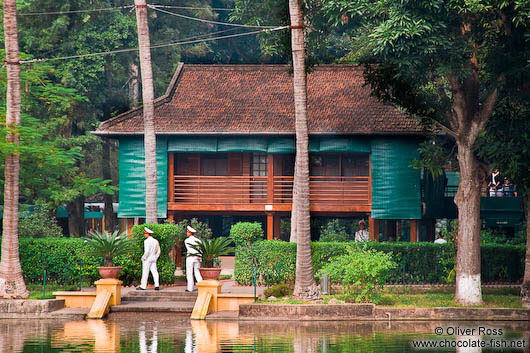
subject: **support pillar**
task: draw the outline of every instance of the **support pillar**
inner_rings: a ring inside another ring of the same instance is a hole
[[[410,220],[410,242],[417,242],[418,240],[418,220],[413,219],[415,220]]]
[[[273,239],[274,231],[274,215],[271,213],[267,213],[267,240],[271,240]]]
[[[273,222],[274,224],[273,229],[274,227],[273,233],[274,239],[279,240],[280,240],[280,216],[275,214],[274,217]]]
[[[369,217],[369,237],[370,241],[375,241],[379,242],[379,220]]]

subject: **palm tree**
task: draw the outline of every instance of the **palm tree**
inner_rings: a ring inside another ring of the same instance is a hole
[[[314,280],[311,260],[309,196],[308,132],[307,111],[307,88],[305,66],[305,58],[303,20],[300,0],[289,0],[289,7],[291,22],[291,39],[293,62],[293,83],[295,107],[296,153],[293,200],[293,221],[297,223],[293,226],[296,232],[297,249],[296,274],[293,296],[301,298],[309,298],[318,296]]]
[[[147,7],[146,0],[135,0],[138,34],[142,88],[143,109],[144,121],[144,140],[145,160],[146,202],[145,200],[146,210],[146,223],[157,223],[157,186],[156,141],[154,121],[154,97],[153,80],[151,62],[149,31],[147,19]]]
[[[3,229],[0,268],[0,297],[13,298],[26,298],[30,296],[26,288],[21,268],[19,254],[18,229],[19,174],[20,166],[18,153],[7,153],[5,165],[5,181],[4,202]],[[7,90],[7,100],[6,123],[8,129],[7,142],[16,146],[19,144],[19,137],[16,129],[20,122],[21,97],[20,86],[20,76],[18,34],[15,0],[4,0],[4,28],[8,85]]]

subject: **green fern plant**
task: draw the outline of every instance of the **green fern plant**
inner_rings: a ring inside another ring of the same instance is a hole
[[[109,267],[113,266],[113,258],[117,256],[125,254],[129,252],[131,248],[131,242],[126,232],[120,233],[117,230],[111,233],[107,231],[102,232],[96,231],[92,231],[84,242],[92,247],[92,254],[95,256],[103,256],[105,266]]]
[[[211,268],[214,267],[214,260],[220,256],[229,254],[230,252],[234,251],[234,247],[231,246],[232,240],[226,237],[220,237],[213,239],[203,239],[200,243],[193,245],[193,248],[198,251],[198,256],[201,256],[201,259],[203,267]]]

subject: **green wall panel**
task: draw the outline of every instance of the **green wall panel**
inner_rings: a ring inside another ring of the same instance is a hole
[[[295,138],[271,138],[268,142],[267,152],[271,154],[279,154],[277,153],[286,154],[294,154],[296,150],[295,142]]]
[[[420,171],[409,167],[414,158],[419,159],[418,145],[419,141],[414,139],[394,138],[378,138],[373,140],[371,144],[372,202],[372,208],[371,217],[375,219],[421,219]]]
[[[213,153],[217,152],[217,137],[170,137],[168,140],[168,152],[182,152],[209,153]]]
[[[119,185],[119,208],[118,217],[124,218],[139,217],[145,217],[145,189],[144,144],[143,137],[128,137],[119,139],[119,176],[120,180]],[[158,192],[157,196],[158,210],[158,218],[167,218],[167,138],[163,137],[157,139],[157,180]]]
[[[267,152],[267,139],[262,137],[219,137],[217,144],[217,152]]]

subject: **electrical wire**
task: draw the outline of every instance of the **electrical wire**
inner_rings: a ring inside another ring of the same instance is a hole
[[[187,40],[187,39],[171,43],[161,44],[155,45],[150,47],[150,49],[153,49],[174,46],[192,44],[211,41],[223,39],[239,37],[244,36],[266,32],[271,32],[283,30],[289,28],[289,26],[281,26],[281,27],[262,29],[254,31],[248,32],[215,37],[211,38],[207,38],[192,40]],[[137,48],[125,48],[127,49],[122,49],[110,51],[84,54],[60,57],[52,58],[47,58],[24,60],[19,61],[20,64],[24,64],[40,62],[45,62],[63,60],[81,58],[91,57],[95,56],[106,55],[129,52],[136,51],[139,49]]]
[[[191,20],[206,23],[219,25],[239,27],[246,28],[255,28],[270,29],[278,27],[276,26],[263,26],[247,25],[230,23],[214,21],[210,20],[201,19],[176,13],[160,9],[155,6],[151,5],[147,5],[149,9],[150,8],[156,11],[157,11],[174,16]]]
[[[235,9],[231,8],[224,8],[204,7],[190,7],[180,6],[160,5],[150,5],[159,8],[177,9],[192,10],[203,10],[222,11],[232,11]]]
[[[106,8],[95,9],[75,10],[64,11],[44,12],[19,13],[16,15],[21,16],[29,16],[50,15],[59,15],[68,14],[83,13],[96,12],[111,11],[125,9],[129,9],[134,7],[134,5],[129,5],[127,6],[116,7]]]

